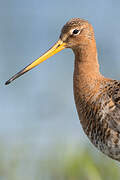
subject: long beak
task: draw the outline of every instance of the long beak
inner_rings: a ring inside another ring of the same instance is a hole
[[[6,81],[5,85],[7,85],[17,78],[19,77],[30,70],[44,61],[55,54],[62,50],[66,47],[66,43],[64,43],[60,38],[55,45],[49,50],[44,54],[33,62],[24,68],[19,72],[13,76],[7,81]]]

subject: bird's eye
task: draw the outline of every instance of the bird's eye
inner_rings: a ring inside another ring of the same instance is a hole
[[[74,29],[72,33],[75,35],[79,34],[80,32],[80,30],[76,29]]]

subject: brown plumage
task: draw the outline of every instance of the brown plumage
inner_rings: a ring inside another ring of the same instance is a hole
[[[47,55],[45,54],[34,62],[29,65],[11,78],[5,83],[8,84],[15,79],[31,69],[54,54],[61,50],[65,48],[71,48],[75,54],[74,77],[73,79],[74,83],[74,94],[75,102],[80,121],[84,131],[92,143],[101,151],[110,157],[119,161],[120,161],[120,81],[105,78],[100,74],[99,70],[99,66],[98,62],[96,45],[93,28],[88,22],[79,18],[73,18],[64,25],[62,29],[59,41],[54,45]]]

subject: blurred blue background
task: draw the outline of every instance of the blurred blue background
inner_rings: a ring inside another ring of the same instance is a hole
[[[58,40],[62,26],[71,18],[78,17],[86,19],[92,24],[94,28],[98,52],[99,61],[102,74],[110,78],[120,79],[120,14],[120,1],[106,0],[99,1],[79,0],[74,1],[70,0],[62,1],[48,0],[0,0],[0,81],[0,140],[6,147],[5,151],[9,152],[14,147],[24,145],[30,146],[29,153],[34,155],[38,153],[41,156],[46,155],[51,148],[62,143],[65,152],[66,148],[71,149],[76,149],[78,145],[82,148],[88,141],[82,130],[75,107],[73,93],[73,81],[74,55],[70,49],[66,49],[49,59],[31,71],[7,86],[4,86],[5,81],[9,79],[14,74],[20,70],[41,55],[53,45]]]

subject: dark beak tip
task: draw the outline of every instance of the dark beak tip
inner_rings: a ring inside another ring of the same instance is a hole
[[[5,85],[7,85],[11,83],[11,81],[9,80],[5,82]]]
[[[5,85],[8,85],[9,84],[16,79],[22,75],[26,72],[28,71],[25,71],[25,68],[23,69],[19,72],[17,73],[13,76],[7,81],[6,80]]]

